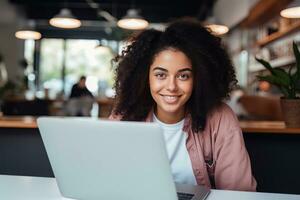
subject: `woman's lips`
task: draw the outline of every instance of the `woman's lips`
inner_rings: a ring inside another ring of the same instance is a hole
[[[166,103],[171,104],[175,103],[179,100],[180,96],[181,95],[161,95],[163,99]]]

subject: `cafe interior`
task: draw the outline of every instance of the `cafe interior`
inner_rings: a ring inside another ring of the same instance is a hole
[[[295,49],[300,47],[300,0],[290,0],[176,0],[63,0],[0,0],[0,174],[41,177],[54,177],[37,125],[36,120],[39,116],[80,116],[104,119],[110,115],[115,102],[114,77],[113,69],[117,66],[111,60],[121,53],[128,43],[128,38],[142,30],[151,28],[162,30],[172,21],[184,17],[192,17],[196,19],[220,38],[234,65],[238,84],[225,101],[237,115],[251,162],[253,174],[257,181],[257,191],[269,193],[300,194],[300,112],[300,77],[293,79],[294,95],[287,94],[282,85],[276,81],[282,78],[279,72],[285,71],[286,76],[296,74],[300,67],[300,58]],[[93,96],[93,100],[88,106],[88,112],[73,111],[69,104],[73,86],[77,83],[81,76],[85,76],[86,87]],[[272,66],[273,71],[263,65]],[[267,61],[264,65],[260,59]]]

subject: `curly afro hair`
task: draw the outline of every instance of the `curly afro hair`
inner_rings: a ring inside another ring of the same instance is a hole
[[[156,105],[150,93],[149,80],[149,69],[156,55],[160,52],[167,49],[174,49],[183,52],[190,60],[192,64],[193,74],[194,79],[192,95],[186,104],[186,109],[191,117],[193,131],[198,132],[204,129],[209,112],[220,104],[229,94],[236,84],[236,79],[234,69],[228,55],[221,44],[221,40],[204,27],[197,21],[193,19],[183,19],[174,22],[167,27],[165,31],[160,31],[152,29],[143,31],[130,39],[131,44],[123,50],[121,55],[115,58],[115,62],[117,62],[115,87],[116,91],[116,103],[114,109],[114,114],[123,116],[121,120],[128,121],[144,121],[151,109]]]

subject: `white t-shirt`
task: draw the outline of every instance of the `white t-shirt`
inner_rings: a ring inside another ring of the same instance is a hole
[[[167,152],[173,176],[174,182],[178,183],[194,185],[197,185],[196,180],[194,175],[190,158],[187,150],[186,145],[187,134],[183,131],[184,119],[174,124],[168,124],[161,122],[153,113],[153,121],[159,124],[163,130],[164,139],[166,144]]]

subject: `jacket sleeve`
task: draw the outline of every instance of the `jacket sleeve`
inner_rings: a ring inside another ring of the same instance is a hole
[[[214,153],[215,161],[215,171],[214,175],[215,179],[215,185],[217,189],[239,190],[244,191],[256,191],[256,187],[257,183],[252,175],[251,165],[249,156],[245,146],[243,136],[237,119],[235,115],[230,108],[226,107],[223,111],[220,118],[218,119],[219,123],[218,131],[217,136],[215,142],[215,149]]]

